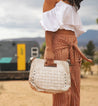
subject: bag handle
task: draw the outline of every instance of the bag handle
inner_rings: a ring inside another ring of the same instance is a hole
[[[36,60],[36,57],[30,57],[30,61],[29,63],[30,65],[35,58]]]
[[[57,64],[55,63],[51,64],[47,64],[47,60],[44,64],[45,67],[57,67]],[[53,61],[54,61],[54,60],[53,59]]]

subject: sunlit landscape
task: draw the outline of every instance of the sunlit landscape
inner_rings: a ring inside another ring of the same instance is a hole
[[[40,23],[41,18],[43,10],[43,6],[44,0],[0,0],[0,106],[52,106],[52,94],[47,94],[34,91],[30,86],[28,81],[29,77],[30,67],[30,58],[33,57],[40,58],[44,58],[44,54],[46,45],[45,38],[45,32],[41,26]],[[84,0],[82,1],[80,10],[78,11],[80,16],[81,22],[82,22],[85,33],[81,34],[81,36],[77,37],[78,45],[80,49],[84,54],[86,57],[93,60],[93,63],[90,63],[84,60],[82,61],[81,68],[81,78],[80,97],[81,95],[80,102],[80,106],[98,106],[98,4],[98,0]],[[79,27],[78,24],[77,27]]]
[[[47,94],[41,93],[36,92],[30,88],[28,81],[0,81],[0,106],[52,106],[52,96],[51,94]],[[81,106],[98,106],[98,75],[91,76],[91,75],[86,78],[81,79]]]

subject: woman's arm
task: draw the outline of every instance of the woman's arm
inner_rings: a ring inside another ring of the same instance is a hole
[[[56,33],[49,31],[45,31],[45,36],[46,46],[44,56],[45,61],[46,59],[45,64],[45,66],[56,66],[56,64],[54,62],[54,58],[53,45],[53,38],[55,35],[54,34]]]
[[[46,59],[54,59],[53,46],[52,48],[53,44],[53,40],[54,32],[49,31],[45,31],[45,37],[46,45],[44,57]]]
[[[45,31],[45,36],[46,46],[44,55],[44,59],[47,61],[45,62],[47,65],[54,64],[53,59],[54,61],[54,55],[52,45],[53,37],[54,35],[55,37],[54,32],[50,31]],[[55,7],[55,4],[60,0],[45,0],[44,3],[43,8],[43,12],[49,11],[50,10]]]

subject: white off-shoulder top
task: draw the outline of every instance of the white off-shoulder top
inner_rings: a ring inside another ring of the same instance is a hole
[[[66,3],[61,0],[57,3],[56,3],[55,7],[48,11],[42,13],[42,17],[41,18],[40,23],[42,27],[45,31],[50,31],[54,32],[58,30],[58,29],[62,29],[74,31],[76,36],[77,37],[84,33],[85,31],[83,28],[80,17],[79,16],[79,15],[74,6],[70,6],[72,5]]]

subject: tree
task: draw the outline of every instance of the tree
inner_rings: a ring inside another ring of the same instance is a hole
[[[94,61],[95,51],[95,44],[94,46],[93,41],[89,41],[87,45],[86,44],[86,49],[83,50],[83,51],[86,56]],[[87,71],[92,73],[90,74],[93,74],[93,72],[91,69],[91,66],[95,64],[94,63],[90,63],[84,60],[83,62],[82,60],[82,66],[80,67],[84,70],[85,74]]]
[[[86,44],[86,49],[83,50],[85,51],[83,51],[86,56],[91,59],[94,60],[95,50],[95,44],[94,46],[93,41],[89,41],[87,45]]]
[[[82,64],[81,68],[83,69],[85,73],[88,72],[92,72],[91,69],[91,63],[87,62],[88,61],[83,61]]]
[[[98,25],[98,19],[97,17],[96,22]]]
[[[95,57],[95,61],[94,62],[97,66],[97,75],[98,73],[98,53],[96,53],[97,57]]]
[[[40,47],[40,51],[41,57],[39,58],[44,58],[44,54],[46,45],[45,41],[42,45],[41,49]]]

